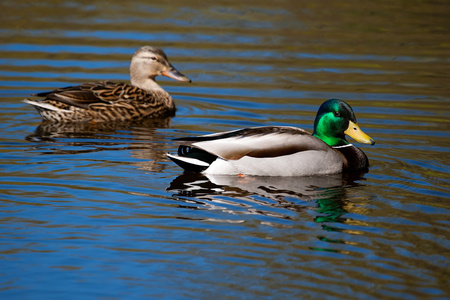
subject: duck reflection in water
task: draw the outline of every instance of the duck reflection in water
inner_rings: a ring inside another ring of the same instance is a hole
[[[141,131],[142,129],[169,128],[172,117],[168,117],[166,118],[151,119],[135,121],[120,121],[106,123],[106,122],[101,123],[91,122],[77,122],[57,123],[44,120],[37,126],[33,134],[28,135],[25,139],[32,141],[53,141],[57,138],[68,138],[92,136],[92,137],[100,133],[113,133],[119,130],[136,130]]]
[[[235,214],[256,214],[287,219],[293,219],[292,212],[298,212],[308,209],[313,209],[310,204],[315,202],[318,206],[316,210],[325,214],[315,218],[317,222],[341,222],[340,216],[348,212],[345,208],[348,188],[360,185],[356,180],[361,180],[364,173],[338,174],[323,176],[293,177],[239,176],[216,175],[186,172],[173,180],[167,190],[174,192],[173,197],[183,203],[180,207],[195,209],[220,209]]]
[[[35,132],[25,137],[26,140],[30,141],[30,151],[37,152],[43,154],[66,154],[71,155],[109,151],[126,151],[131,154],[131,157],[139,159],[129,161],[128,163],[146,171],[157,172],[163,172],[167,165],[154,162],[166,160],[164,152],[160,150],[162,141],[165,138],[159,133],[158,128],[168,128],[170,125],[171,118],[161,118],[159,119],[150,119],[139,121],[133,121],[102,123],[79,122],[65,123],[59,123],[44,121],[35,129]]]
[[[348,199],[348,191],[354,187],[362,185],[356,181],[361,180],[364,173],[338,174],[326,176],[294,177],[231,176],[215,175],[209,175],[187,172],[174,179],[167,190],[174,192],[173,198],[180,203],[179,207],[183,209],[206,210],[218,210],[226,214],[218,218],[210,218],[210,214],[206,214],[205,221],[237,223],[258,221],[263,225],[288,228],[301,226],[308,230],[317,230],[316,239],[321,242],[316,243],[311,240],[309,248],[314,251],[341,252],[335,245],[348,243],[344,238],[331,238],[330,232],[339,232],[343,231],[338,224],[347,223],[349,219],[341,216],[354,211],[354,206]],[[312,215],[313,221],[320,224],[320,228],[305,224],[309,223]],[[249,219],[244,215],[254,215]],[[214,216],[220,216],[216,212]],[[200,214],[196,215],[196,221]]]

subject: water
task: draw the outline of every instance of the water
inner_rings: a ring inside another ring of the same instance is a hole
[[[447,2],[389,1],[304,2],[294,1],[229,1],[225,4],[174,2],[155,4],[146,1],[70,2],[2,1],[1,6],[0,80],[1,210],[0,225],[0,297],[6,299],[174,299],[247,298],[279,299],[290,297],[309,299],[443,299],[449,297],[449,104],[449,6]],[[378,142],[375,146],[360,145],[370,159],[371,170],[361,178],[334,176],[318,178],[211,177],[186,175],[164,155],[177,149],[172,138],[264,125],[289,125],[311,130],[318,106],[327,98],[341,98],[353,105],[360,127]],[[20,101],[32,93],[95,80],[128,80],[128,67],[131,54],[143,44],[163,47],[174,65],[193,80],[192,85],[161,79],[160,84],[174,96],[178,110],[175,118],[155,124],[150,123],[131,126],[41,126],[37,111]]]

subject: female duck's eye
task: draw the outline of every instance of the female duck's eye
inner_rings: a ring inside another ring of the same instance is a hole
[[[338,111],[334,111],[334,116],[336,117],[340,117],[340,113]]]
[[[157,60],[157,58],[153,56],[150,58],[153,60]]]

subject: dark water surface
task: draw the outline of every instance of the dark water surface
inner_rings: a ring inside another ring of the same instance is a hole
[[[0,6],[0,105],[1,182],[0,217],[0,299],[213,299],[449,299],[450,209],[449,161],[450,97],[450,6],[448,1],[258,1],[198,2],[172,1],[155,5],[153,1],[1,1]],[[362,178],[335,176],[316,178],[212,177],[186,175],[164,155],[175,150],[173,138],[262,125],[289,125],[311,130],[319,104],[329,98],[342,98],[353,106],[361,128],[378,142],[375,146],[360,145],[370,159],[371,171]],[[20,101],[32,93],[95,80],[129,80],[128,67],[132,53],[143,44],[163,47],[174,65],[194,81],[190,84],[161,79],[162,86],[174,96],[178,108],[177,117],[158,123],[136,124],[132,126],[41,126],[38,112]]]

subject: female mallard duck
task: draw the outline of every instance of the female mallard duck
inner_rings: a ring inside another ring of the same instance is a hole
[[[169,158],[187,171],[199,172],[228,175],[239,174],[269,176],[300,176],[321,175],[355,171],[367,171],[369,166],[368,159],[364,152],[346,140],[345,133],[359,142],[374,145],[375,141],[361,131],[357,123],[353,110],[346,102],[336,99],[330,99],[322,104],[316,116],[313,135],[300,128],[281,126],[273,126],[255,127],[195,137],[176,139],[181,145],[178,150],[178,155],[167,154]]]
[[[145,46],[137,50],[132,58],[130,66],[130,74],[131,84],[106,81],[94,83],[87,83],[77,86],[56,89],[49,92],[39,93],[33,96],[46,97],[42,101],[38,101],[26,99],[23,101],[34,106],[45,120],[56,122],[75,122],[84,121],[101,122],[139,120],[150,118],[162,118],[174,115],[176,107],[171,97],[155,80],[156,76],[164,75],[176,80],[190,82],[189,78],[179,72],[172,66],[163,50],[155,47]]]

